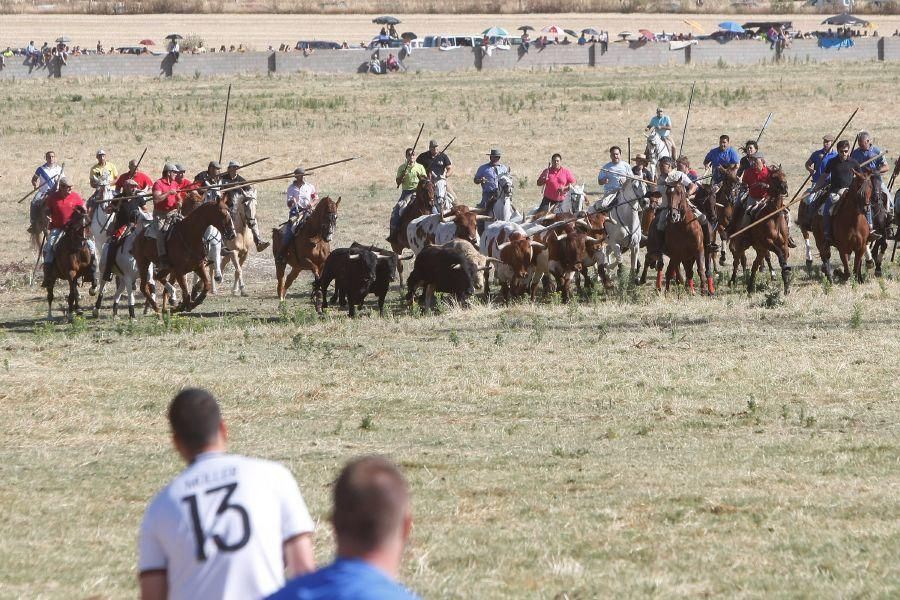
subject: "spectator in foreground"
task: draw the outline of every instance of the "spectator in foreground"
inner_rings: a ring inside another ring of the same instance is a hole
[[[374,456],[367,456],[353,460],[345,466],[334,485],[332,522],[337,544],[337,558],[332,564],[314,573],[294,579],[272,596],[270,600],[325,598],[345,600],[413,600],[417,597],[396,581],[405,546],[408,541],[412,526],[408,486],[400,470],[385,458]]]

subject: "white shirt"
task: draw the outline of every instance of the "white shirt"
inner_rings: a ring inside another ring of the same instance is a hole
[[[301,186],[297,186],[296,182],[292,182],[287,189],[287,205],[289,209],[296,207],[302,210],[310,210],[314,207],[314,203],[318,200],[316,189],[310,182],[304,182]]]
[[[313,532],[314,525],[293,476],[284,466],[274,462],[223,453],[207,453],[200,455],[157,495],[147,509],[140,529],[138,572],[166,570],[170,600],[234,599],[251,600],[268,596],[284,586],[283,543],[298,535]]]
[[[36,197],[42,197],[51,189],[51,181],[54,186],[55,184],[54,178],[62,172],[62,166],[59,164],[55,164],[49,167],[46,163],[36,169],[35,174],[38,178],[39,185],[36,193]]]
[[[686,174],[676,169],[670,172],[668,176],[664,177],[660,173],[658,176],[657,190],[661,195],[660,207],[669,207],[669,202],[667,192],[667,188],[673,188],[676,184],[680,182],[687,192],[693,183]]]
[[[609,194],[618,191],[622,186],[618,179],[621,176],[633,177],[632,168],[624,161],[620,160],[617,164],[611,161],[602,166],[602,170],[599,175],[598,179],[607,179],[607,183],[604,186],[604,193]]]

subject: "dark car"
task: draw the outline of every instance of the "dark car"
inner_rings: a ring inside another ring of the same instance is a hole
[[[319,40],[307,41],[302,40],[297,42],[295,48],[296,50],[311,49],[315,50],[326,49],[340,49],[342,44],[332,41],[317,41]]]

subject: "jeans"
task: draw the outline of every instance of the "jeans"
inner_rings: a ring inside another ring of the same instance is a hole
[[[55,246],[64,232],[64,229],[51,229],[49,232],[43,248],[43,262],[46,264],[51,264],[54,260],[55,256],[54,252]],[[95,262],[97,261],[97,255],[95,243],[92,239],[88,238],[86,241],[89,251]]]
[[[30,225],[37,226],[44,208],[44,195],[39,192],[31,202],[30,207]]]
[[[401,213],[408,205],[411,199],[415,194],[416,190],[404,190],[401,195],[392,211],[390,221],[390,234],[395,234],[400,225]]]

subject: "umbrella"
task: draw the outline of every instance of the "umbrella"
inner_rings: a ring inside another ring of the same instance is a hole
[[[578,39],[579,35],[576,31],[569,29],[564,29],[564,32],[569,36],[576,37]]]
[[[639,33],[640,33],[642,37],[649,41],[655,41],[656,37],[654,33],[652,31],[645,29],[639,29]]]
[[[688,20],[683,20],[684,23],[688,25],[696,31],[702,34],[706,33],[705,32],[704,28],[698,23],[696,21]]]
[[[391,16],[382,16],[375,18],[372,22],[376,24],[385,25],[396,25],[401,23],[401,21],[395,17]]]
[[[623,31],[618,34],[618,36],[622,38],[622,40],[624,40],[635,35],[633,32],[627,31]]]
[[[58,43],[70,43],[71,39],[65,36],[62,36],[56,39],[57,44]]]
[[[745,31],[743,27],[739,24],[735,22],[731,21],[726,21],[719,24],[718,27],[723,31],[734,33],[744,33]]]
[[[557,36],[564,35],[564,30],[560,27],[556,25],[549,25],[541,29],[541,33],[542,33],[548,36]]]
[[[411,32],[403,32],[400,37],[405,40],[414,40],[418,37],[415,33]]]
[[[165,39],[183,39],[183,36],[182,36],[178,34],[168,34]]]
[[[519,30],[525,32],[530,31],[534,31],[535,29],[534,27],[526,25],[516,28]]]
[[[599,31],[593,28],[587,28],[582,30],[582,34],[589,36],[600,36],[601,34]]]
[[[483,31],[482,34],[483,35],[491,37],[509,37],[509,33],[504,29],[500,27],[494,26]]]
[[[848,25],[854,25],[864,27],[869,27],[869,22],[844,12],[843,14],[832,16],[822,22],[823,24],[843,26]]]
[[[157,44],[151,39],[144,39],[139,42],[140,45],[148,46],[152,46]]]

